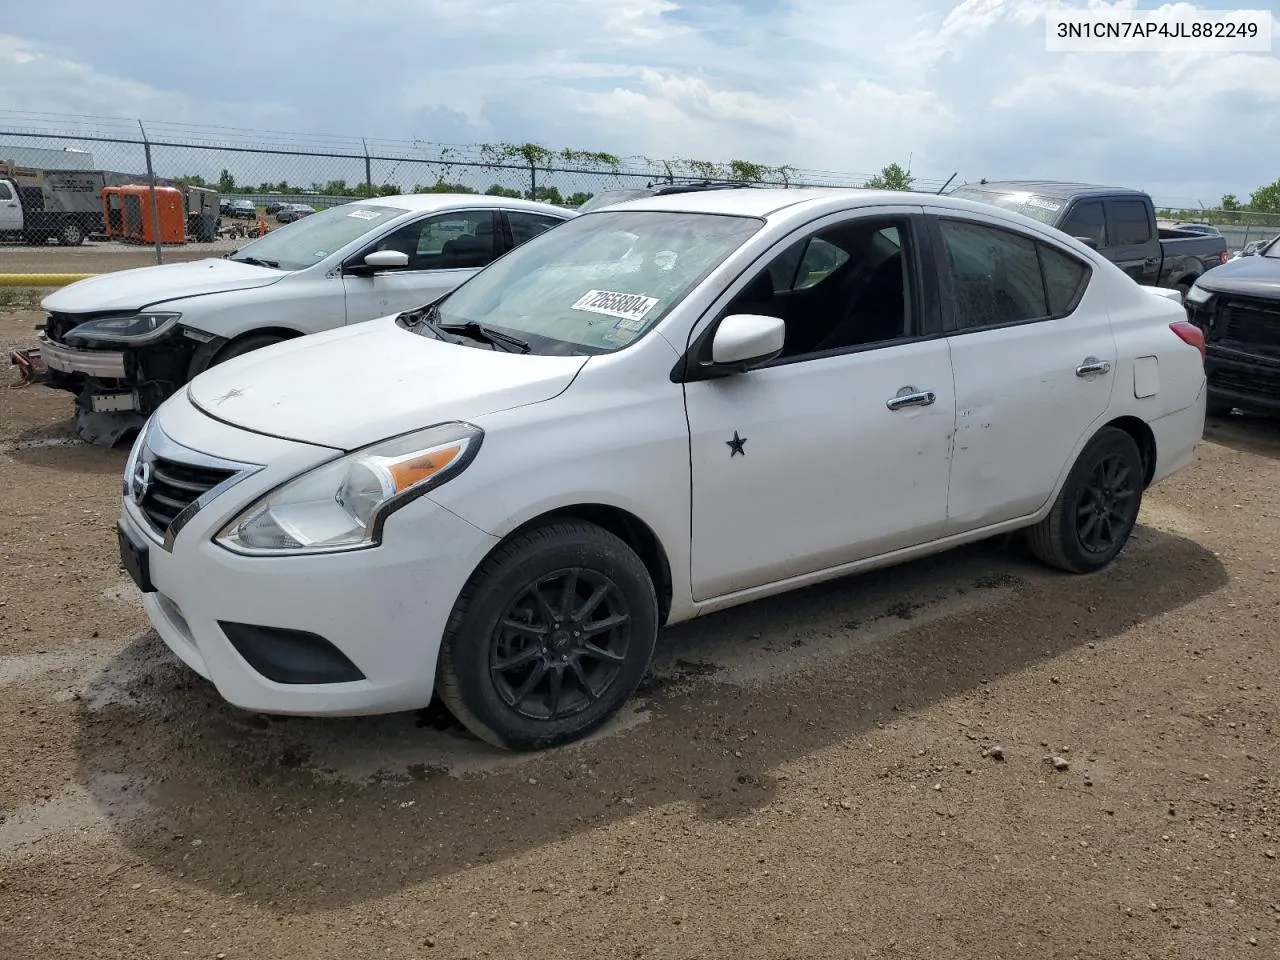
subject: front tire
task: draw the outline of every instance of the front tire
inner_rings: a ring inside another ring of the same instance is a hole
[[[1137,444],[1129,434],[1117,428],[1106,427],[1093,437],[1081,452],[1049,514],[1027,534],[1030,550],[1044,563],[1074,573],[1092,573],[1108,567],[1128,541],[1140,510],[1145,476],[1145,467]]]
[[[231,359],[276,343],[282,342],[285,338],[275,334],[251,334],[232,341],[222,348],[214,357],[209,366],[211,367]]]
[[[82,244],[85,238],[84,230],[78,223],[65,223],[58,234],[59,243],[64,246],[78,246]]]
[[[640,558],[623,540],[595,525],[571,519],[536,526],[501,545],[481,564],[459,596],[445,631],[438,662],[437,691],[446,705],[472,733],[491,744],[510,750],[541,749],[576,740],[596,729],[616,713],[638,686],[651,660],[659,624],[658,602],[652,580]]]

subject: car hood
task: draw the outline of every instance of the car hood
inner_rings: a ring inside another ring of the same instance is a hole
[[[286,272],[223,259],[210,258],[192,262],[168,264],[110,272],[73,283],[54,292],[41,302],[44,309],[51,312],[90,313],[114,310],[137,310],[173,299],[267,286],[287,276]]]
[[[192,403],[212,417],[249,430],[278,437],[349,450],[396,435],[450,420],[467,420],[549,399],[566,390],[588,358],[520,355],[435,340],[400,328],[392,316],[283,342],[239,357],[205,371],[192,381],[187,392]]]
[[[1255,255],[1230,261],[1206,272],[1198,281],[1198,285],[1204,289],[1218,293],[1232,293],[1280,299],[1280,259]]]

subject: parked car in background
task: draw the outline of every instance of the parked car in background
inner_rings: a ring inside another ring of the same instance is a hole
[[[316,212],[312,206],[304,204],[289,203],[280,205],[276,213],[276,220],[280,223],[290,223],[312,214]]]
[[[258,214],[257,209],[253,202],[247,199],[239,198],[233,198],[228,201],[227,208],[224,215],[234,219],[258,219]]]
[[[737,181],[690,181],[692,182],[650,184],[643,187],[631,187],[602,192],[591,196],[588,200],[577,208],[579,213],[585,213],[593,210],[631,200],[654,196],[663,196],[707,190],[734,189],[747,188],[751,185]]]
[[[1189,319],[1203,331],[1206,338],[1209,412],[1221,416],[1236,408],[1280,416],[1280,238],[1276,238],[1254,255],[1231,261],[1201,278],[1185,298]]]
[[[263,208],[265,214],[270,215],[276,214],[282,207],[287,204],[283,201],[278,199],[274,199],[265,204]]]
[[[425,194],[358,201],[318,213],[252,241],[226,257],[111,272],[63,287],[43,299],[47,320],[39,347],[50,374],[48,385],[75,393],[80,436],[95,442],[113,443],[144,420],[167,396],[208,367],[272,343],[416,307],[442,295],[520,242],[573,216],[571,211],[545,204],[476,195]],[[380,379],[374,370],[360,373]]]
[[[1201,222],[1158,220],[1157,224],[1159,228],[1180,230],[1187,232],[1210,236],[1223,236],[1216,226]]]
[[[119,538],[122,562],[142,591],[147,615],[166,645],[234,705],[261,713],[353,715],[421,708],[437,693],[461,722],[485,741],[514,750],[546,747],[589,734],[616,713],[645,675],[660,627],[744,602],[1020,529],[1043,562],[1080,574],[1111,564],[1132,532],[1145,488],[1189,464],[1204,426],[1203,338],[1175,301],[1135,284],[1099,253],[1042,223],[994,207],[947,197],[899,192],[749,189],[656,196],[586,213],[521,245],[460,287],[422,308],[260,351],[205,372],[156,411],[127,460]],[[304,233],[326,213],[278,234]]]
[[[221,197],[219,203],[219,216],[225,216],[229,214],[232,201],[231,198],[225,197]]]
[[[1228,260],[1227,243],[1221,236],[1158,227],[1153,203],[1146,193],[1136,190],[1077,183],[1038,181],[983,182],[952,189],[951,196],[984,202],[1037,219],[1093,246],[1141,284],[1176,289],[1184,296],[1200,276]]]

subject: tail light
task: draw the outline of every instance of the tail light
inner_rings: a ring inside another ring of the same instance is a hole
[[[1220,264],[1224,264],[1228,262],[1229,258],[1228,251],[1224,249],[1219,255],[1219,260]]]
[[[1179,321],[1170,324],[1170,329],[1184,342],[1198,350],[1203,360],[1206,352],[1204,335],[1201,329],[1188,321]]]

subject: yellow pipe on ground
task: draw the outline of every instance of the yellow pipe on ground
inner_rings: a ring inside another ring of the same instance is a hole
[[[42,273],[0,273],[0,287],[58,287],[95,276],[98,274]]]

